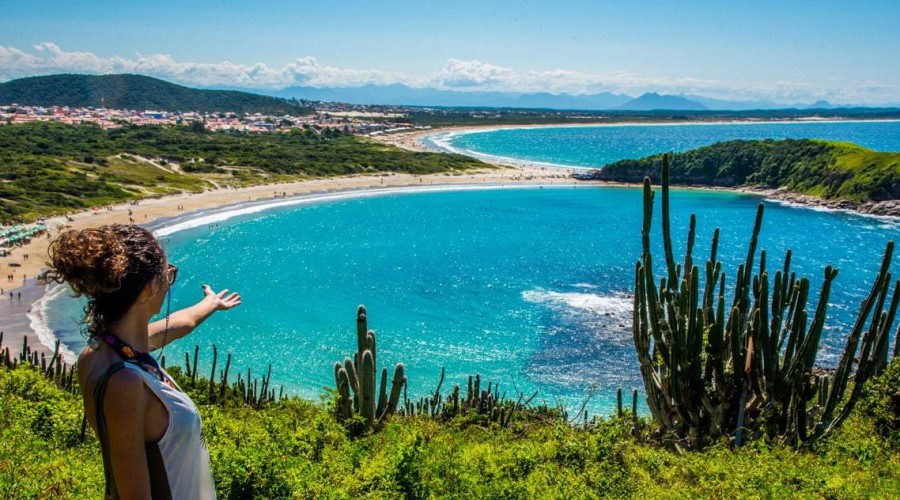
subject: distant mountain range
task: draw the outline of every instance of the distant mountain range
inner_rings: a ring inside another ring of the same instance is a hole
[[[78,107],[99,107],[103,98],[107,107],[121,109],[151,109],[169,111],[203,111],[259,112],[266,114],[305,114],[312,111],[291,100],[323,101],[357,104],[436,107],[509,108],[600,111],[651,111],[656,110],[679,111],[735,111],[789,109],[834,109],[833,105],[826,101],[785,105],[766,101],[743,101],[715,99],[696,95],[668,95],[649,92],[637,97],[607,92],[591,94],[501,92],[497,91],[461,91],[410,87],[402,84],[333,88],[294,86],[274,91],[251,89],[196,89],[145,76],[124,74],[99,76],[74,74],[62,74],[17,79],[0,84],[0,104],[18,104],[44,106],[60,105]]]
[[[649,92],[637,97],[606,92],[594,94],[569,94],[501,92],[497,91],[459,91],[428,88],[414,88],[399,84],[378,86],[369,84],[361,87],[325,88],[295,86],[266,93],[277,97],[357,104],[399,105],[449,107],[483,107],[576,110],[633,110],[638,111],[661,110],[729,110],[733,111],[795,108],[800,109],[830,109],[834,107],[826,101],[820,101],[810,104],[799,103],[787,105],[766,101],[733,101],[716,99],[693,95],[667,95]]]
[[[681,96],[665,95],[649,92],[631,100],[617,107],[617,109],[646,111],[657,110],[705,110],[710,108],[696,101]]]
[[[199,90],[144,76],[127,74],[97,76],[76,74],[61,74],[23,78],[0,83],[0,104],[15,104],[38,106],[100,107],[103,102],[107,108],[120,109],[174,111],[231,112],[302,115],[311,111],[285,99],[253,93],[227,90]]]
[[[542,108],[563,109],[608,109],[617,107],[633,99],[629,96],[605,92],[591,95],[581,95],[541,93],[526,93],[487,91],[465,91],[441,90],[430,88],[414,88],[399,84],[379,86],[372,84],[359,87],[337,88],[324,88],[293,86],[268,94],[280,97],[332,102],[344,102],[354,104],[403,105],[414,106],[469,107]]]

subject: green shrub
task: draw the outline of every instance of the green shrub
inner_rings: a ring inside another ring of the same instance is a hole
[[[870,382],[866,389],[865,399],[862,406],[866,415],[873,418],[875,427],[878,432],[893,442],[895,446],[900,446],[900,357],[896,357],[882,375]]]
[[[203,392],[209,383],[199,378],[187,389],[199,406],[218,498],[550,498],[780,498],[789,496],[843,498],[891,498],[900,490],[900,451],[875,431],[877,419],[859,411],[813,452],[755,441],[736,451],[720,445],[681,456],[665,449],[635,442],[619,421],[600,419],[595,427],[576,428],[528,410],[507,429],[478,425],[457,417],[443,422],[423,417],[391,419],[380,432],[355,439],[335,420],[329,406],[291,397],[256,409],[229,398],[210,405]],[[60,389],[29,366],[11,370],[0,368],[0,498],[100,498],[104,481],[99,447],[89,428],[84,443],[77,439],[81,421],[81,397]],[[172,367],[180,382],[190,381]]]

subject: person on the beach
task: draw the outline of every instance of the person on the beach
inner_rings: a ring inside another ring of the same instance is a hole
[[[84,322],[89,344],[80,354],[77,364],[86,417],[100,439],[105,471],[107,496],[113,498],[151,498],[206,499],[215,497],[208,454],[196,406],[148,353],[188,334],[216,311],[228,310],[241,304],[240,296],[227,290],[216,293],[207,285],[203,285],[204,296],[196,305],[171,313],[167,310],[165,318],[150,324],[150,319],[159,313],[177,276],[178,268],[168,262],[160,243],[145,229],[132,225],[115,224],[81,231],[71,230],[59,235],[49,248],[50,262],[41,282],[68,283],[76,295],[87,297]]]

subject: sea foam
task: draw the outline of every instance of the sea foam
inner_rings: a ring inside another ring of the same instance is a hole
[[[421,146],[437,151],[464,155],[490,162],[508,164],[521,166],[570,170],[582,170],[595,168],[585,166],[526,160],[519,158],[485,153],[469,149],[459,148],[453,144],[454,139],[459,136],[480,133],[494,132],[505,128],[495,129],[445,132],[441,132],[423,137],[418,141]]]
[[[68,285],[62,284],[53,284],[47,286],[45,293],[37,300],[33,303],[28,315],[30,327],[37,337],[40,342],[52,350],[55,348],[55,344],[58,339],[49,325],[49,307],[52,301],[68,291]],[[73,364],[77,359],[77,355],[62,342],[60,342],[60,355],[66,363]]]
[[[560,292],[539,289],[522,292],[522,298],[529,302],[549,305],[556,308],[565,308],[575,310],[579,312],[588,312],[604,316],[629,317],[632,313],[633,299],[625,293],[616,293],[608,295],[578,292]]]

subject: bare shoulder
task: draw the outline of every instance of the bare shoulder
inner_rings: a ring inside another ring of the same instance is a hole
[[[96,360],[97,354],[94,350],[86,346],[85,346],[79,354],[76,364],[77,370],[77,374],[79,378],[79,383],[83,390],[92,385],[90,382],[93,367]]]
[[[108,418],[125,417],[132,418],[136,416],[143,416],[147,401],[142,374],[130,369],[121,369],[110,376],[103,401],[103,406]]]
[[[80,353],[76,364],[80,383],[83,388],[91,389],[102,375],[106,368],[116,362],[116,359],[101,350],[94,350],[86,346]]]
[[[95,357],[96,352],[86,345],[79,354],[77,360],[76,366],[78,367],[79,371],[83,371],[87,372],[93,361]]]

